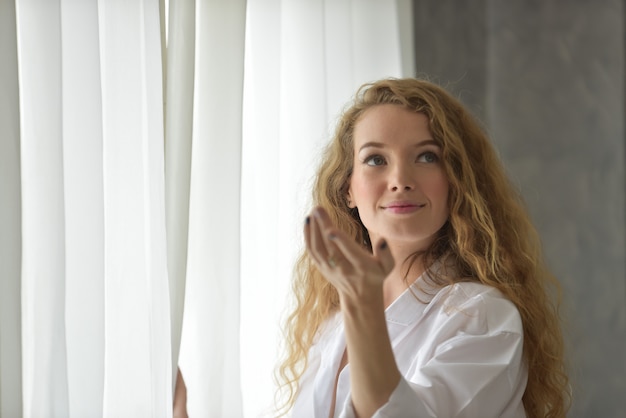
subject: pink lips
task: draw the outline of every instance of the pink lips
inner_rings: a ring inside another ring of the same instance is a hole
[[[412,213],[420,209],[426,205],[409,202],[397,201],[399,202],[392,202],[382,207],[387,211],[396,214],[407,214]]]

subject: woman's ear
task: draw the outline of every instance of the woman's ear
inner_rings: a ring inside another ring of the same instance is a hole
[[[346,195],[346,202],[349,208],[355,208],[356,206],[353,199],[352,198],[350,189],[349,186]]]

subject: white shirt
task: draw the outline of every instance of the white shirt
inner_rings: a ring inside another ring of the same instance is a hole
[[[387,402],[373,416],[377,418],[448,417],[488,418],[493,417],[525,417],[522,399],[527,380],[527,371],[522,359],[523,331],[520,315],[515,306],[496,289],[479,283],[458,283],[429,294],[419,290],[418,283],[424,284],[420,278],[385,310],[388,330],[396,362],[402,378]],[[329,418],[334,384],[340,362],[346,347],[342,314],[338,312],[324,324],[309,352],[308,366],[300,380],[300,388],[292,412],[294,418]],[[334,417],[355,417],[350,394],[350,364],[339,375]]]

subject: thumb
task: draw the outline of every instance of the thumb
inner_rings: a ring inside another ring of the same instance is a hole
[[[389,274],[395,265],[395,261],[387,243],[385,239],[380,239],[374,248],[374,255],[383,269],[385,276]]]

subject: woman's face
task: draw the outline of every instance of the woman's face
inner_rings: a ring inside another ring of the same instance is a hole
[[[448,217],[448,183],[441,160],[441,150],[431,136],[427,117],[398,105],[386,104],[375,106],[365,111],[357,121],[354,128],[354,166],[348,189],[348,202],[350,207],[358,209],[361,220],[367,229],[373,244],[384,237],[389,243],[411,246],[414,251],[425,249],[431,244]]]

